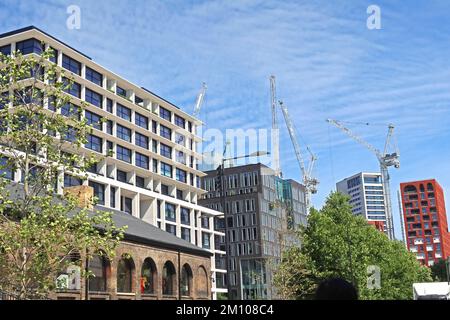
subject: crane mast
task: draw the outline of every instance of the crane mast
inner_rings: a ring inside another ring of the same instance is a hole
[[[275,77],[273,74],[270,78],[271,103],[272,119],[271,142],[272,140],[272,155],[273,167],[275,171],[275,175],[278,177],[282,176],[280,165],[279,150],[279,132],[277,116],[276,86]]]
[[[344,126],[340,121],[329,119],[326,121],[340,129],[349,136],[356,141],[374,153],[379,161],[386,210],[386,225],[388,237],[392,240],[395,240],[393,221],[392,207],[390,185],[390,177],[388,167],[393,166],[396,168],[400,168],[399,153],[397,146],[392,143],[394,136],[394,126],[390,123],[388,127],[388,132],[383,153],[366,141],[352,132],[352,131]],[[394,152],[388,153],[389,146],[394,148]]]
[[[204,97],[206,93],[207,87],[205,82],[203,82],[202,87],[197,97],[196,103],[194,109],[193,116],[197,118],[200,113],[200,111],[203,103]]]
[[[290,137],[291,141],[293,145],[297,160],[299,164],[302,175],[303,183],[305,187],[306,191],[306,201],[307,213],[311,205],[311,195],[317,193],[317,186],[319,183],[318,179],[312,177],[312,171],[316,160],[316,156],[312,153],[309,147],[306,148],[310,154],[310,160],[308,168],[306,170],[305,164],[299,144],[297,138],[295,127],[290,116],[287,108],[282,101],[279,101],[279,105],[282,111],[285,121]]]

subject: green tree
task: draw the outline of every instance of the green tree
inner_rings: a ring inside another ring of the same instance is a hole
[[[434,281],[442,282],[446,282],[448,281],[447,276],[447,262],[444,258],[439,260],[433,265],[432,265],[430,269],[431,269],[432,277]]]
[[[75,256],[89,258],[100,250],[104,254],[112,258],[116,247],[123,236],[123,229],[115,227],[112,218],[112,213],[77,207],[79,203],[76,198],[57,189],[57,181],[63,182],[65,173],[81,180],[86,179],[86,169],[102,159],[97,154],[82,149],[92,128],[83,116],[85,104],[75,105],[76,100],[68,92],[74,88],[73,77],[50,61],[53,53],[50,48],[41,54],[22,55],[19,51],[8,56],[0,55],[0,253],[0,290],[16,294],[20,299],[39,298],[46,298],[56,286],[55,280],[58,274],[70,264],[81,264],[81,259],[71,259]],[[21,176],[20,183],[11,181],[17,173]]]
[[[285,252],[281,265],[275,276],[275,284],[280,291],[285,291],[288,298],[307,298],[312,296],[319,282],[329,277],[341,277],[353,283],[357,289],[360,299],[412,299],[412,283],[417,282],[431,281],[429,269],[420,265],[413,254],[407,251],[402,243],[398,241],[391,241],[383,234],[371,226],[361,217],[353,216],[347,196],[337,193],[332,193],[327,199],[325,204],[320,211],[312,209],[308,218],[308,225],[299,232],[302,244],[302,248]],[[378,287],[376,282],[371,281],[370,265],[379,270],[380,280]]]

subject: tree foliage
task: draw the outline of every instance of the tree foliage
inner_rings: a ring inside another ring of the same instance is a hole
[[[434,281],[442,282],[446,282],[448,281],[447,276],[447,265],[445,264],[449,263],[444,259],[440,259],[440,260],[433,265],[432,265],[430,269],[431,269],[432,277]]]
[[[78,208],[78,199],[57,189],[57,180],[61,186],[65,173],[84,181],[87,177],[86,170],[102,158],[82,148],[87,140],[87,135],[93,130],[84,116],[85,104],[67,93],[74,86],[73,77],[50,61],[54,53],[49,49],[38,55],[34,54],[22,55],[19,51],[7,56],[0,55],[0,253],[0,290],[15,294],[21,299],[36,298],[46,298],[51,291],[55,289],[57,275],[70,264],[80,264],[80,256],[88,258],[101,249],[102,253],[112,257],[116,247],[123,236],[123,228],[115,228],[110,212]],[[18,174],[21,179],[19,184],[10,180]],[[74,256],[79,257],[73,261]]]
[[[358,291],[360,299],[412,299],[412,283],[417,282],[425,282],[431,280],[429,269],[420,265],[413,254],[407,251],[403,244],[398,241],[390,241],[385,234],[380,232],[370,225],[362,218],[353,215],[347,197],[339,193],[332,193],[321,210],[311,209],[307,227],[302,229],[299,234],[302,244],[301,249],[292,249],[285,252],[281,265],[275,276],[274,283],[280,292],[285,292],[285,298],[298,299],[310,298],[314,293],[318,283],[326,278],[335,277],[341,277],[354,284]],[[370,267],[379,268],[380,279],[379,288],[371,277],[375,274],[371,271]]]

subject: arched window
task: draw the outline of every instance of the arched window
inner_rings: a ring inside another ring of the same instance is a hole
[[[127,257],[122,257],[119,262],[118,264],[117,271],[117,292],[124,293],[131,293],[133,289],[132,280],[133,280],[133,276],[134,264],[132,259]]]
[[[406,192],[417,192],[417,190],[415,186],[411,185],[407,185],[406,187],[405,185],[404,192],[408,193]]]
[[[192,271],[189,265],[188,264],[184,264],[181,273],[181,283],[180,287],[182,296],[191,296],[192,279],[193,278]]]
[[[204,267],[200,266],[197,271],[198,276],[196,280],[197,286],[197,295],[198,297],[207,298],[208,296],[208,284],[209,280],[208,279],[208,275]]]
[[[174,291],[176,278],[176,273],[175,268],[172,262],[168,261],[164,264],[164,266],[162,276],[162,283],[163,295],[174,295]]]
[[[106,257],[102,255],[94,255],[89,262],[89,269],[93,274],[93,276],[89,278],[89,291],[104,292],[107,290],[107,271],[108,263]]]
[[[428,183],[427,186],[427,191],[434,191],[434,189],[432,183]]]
[[[424,192],[425,190],[424,185],[422,184],[420,184],[420,192]]]
[[[156,266],[154,262],[151,258],[146,258],[144,261],[141,272],[141,279],[140,283],[141,293],[144,294],[154,294],[157,281],[157,273]]]

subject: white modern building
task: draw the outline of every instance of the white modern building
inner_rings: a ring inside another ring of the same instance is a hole
[[[380,173],[361,172],[350,177],[344,179],[336,184],[337,191],[350,196],[350,200],[349,201],[352,206],[352,211],[354,215],[361,216],[370,222],[382,221],[383,229],[386,233],[386,216],[384,192]]]
[[[214,254],[211,262],[213,299],[220,292],[227,293],[226,287],[218,288],[216,278],[224,278],[227,270],[215,268],[215,255],[225,255],[216,243],[225,234],[215,230],[216,221],[224,218],[222,213],[196,204],[199,198],[205,191],[200,188],[200,178],[206,174],[196,169],[202,155],[196,152],[196,145],[202,140],[196,133],[198,128],[202,123],[176,106],[146,89],[132,83],[94,62],[91,58],[33,26],[0,35],[0,53],[9,54],[18,50],[27,55],[40,55],[44,49],[50,47],[57,53],[51,61],[73,76],[75,82],[70,91],[73,106],[80,105],[83,100],[88,104],[84,115],[94,129],[82,151],[84,154],[95,153],[104,157],[98,165],[91,169],[87,181],[61,172],[64,183],[59,183],[57,192],[62,193],[64,187],[83,184],[91,186],[99,200],[99,205],[125,212],[152,224]],[[19,170],[13,174],[13,181],[21,182],[21,174]],[[71,112],[69,105],[66,111],[64,107],[57,112]],[[101,118],[107,119],[102,123]]]

